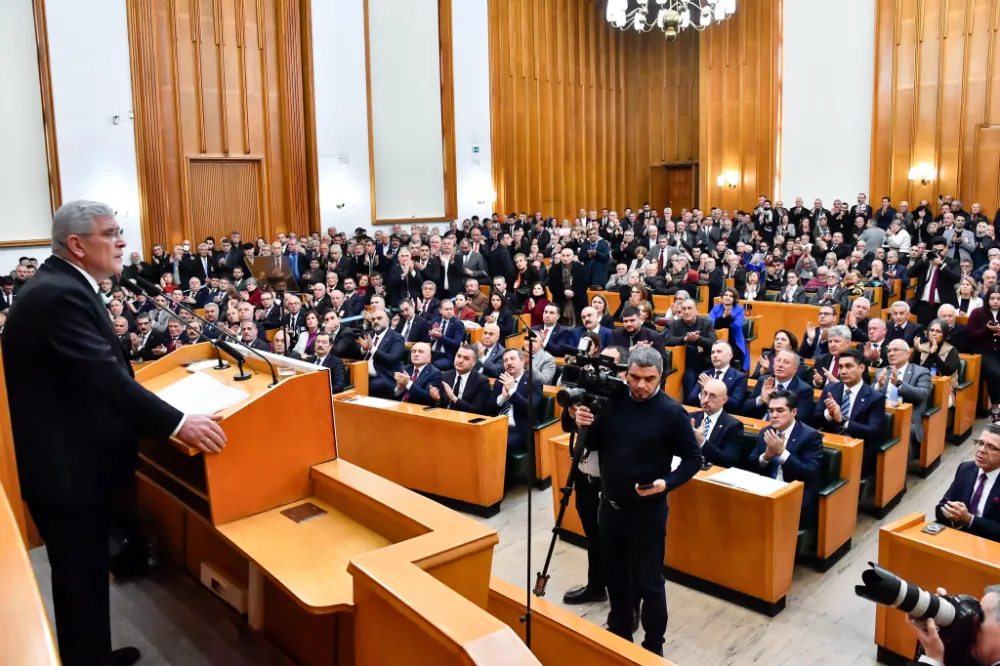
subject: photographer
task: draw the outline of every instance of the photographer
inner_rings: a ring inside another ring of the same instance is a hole
[[[975,641],[971,651],[973,656],[986,666],[1000,666],[1000,585],[991,585],[986,588],[980,602],[984,615],[984,619],[976,634]],[[915,620],[911,619],[913,630],[925,653],[914,662],[909,662],[909,666],[920,664],[935,666],[946,666],[945,657],[945,647],[933,618],[926,620],[926,626]],[[935,592],[941,596],[947,595],[946,589],[938,588]]]
[[[667,515],[667,491],[675,489],[693,477],[701,465],[701,455],[686,412],[679,404],[659,390],[664,360],[654,348],[638,347],[631,352],[626,377],[629,393],[611,399],[598,416],[582,405],[576,409],[576,423],[579,427],[592,426],[588,435],[588,449],[599,452],[602,494],[599,518],[602,558],[611,608],[608,619],[608,630],[628,640],[632,640],[633,578],[642,600],[643,647],[661,657],[668,616],[662,570],[664,558]],[[682,459],[676,471],[670,471],[674,455]]]

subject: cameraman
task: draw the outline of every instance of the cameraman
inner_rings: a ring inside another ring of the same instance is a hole
[[[971,654],[985,666],[1000,666],[1000,585],[992,585],[985,588],[980,604],[984,613],[984,619],[977,632]],[[945,657],[945,647],[939,635],[938,629],[933,619],[926,619],[926,629],[911,618],[913,630],[925,653],[917,661],[909,662],[909,666],[924,664],[934,666],[946,666]],[[938,588],[935,592],[941,596],[947,595],[946,589]]]
[[[592,426],[588,436],[588,449],[599,451],[602,495],[599,516],[601,554],[610,604],[608,627],[612,633],[632,641],[633,579],[642,599],[642,623],[645,633],[643,648],[661,656],[668,617],[662,572],[668,511],[666,493],[677,488],[694,476],[701,464],[701,454],[686,412],[678,403],[659,390],[664,358],[653,348],[642,346],[631,351],[626,378],[628,393],[611,399],[598,416],[583,406],[577,407],[575,420],[579,427]],[[670,471],[674,455],[682,459],[676,471]]]

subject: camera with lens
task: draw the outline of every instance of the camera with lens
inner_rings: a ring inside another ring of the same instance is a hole
[[[902,579],[888,570],[869,562],[870,568],[862,573],[862,585],[855,586],[855,592],[859,597],[900,610],[915,620],[933,619],[939,629],[939,635],[945,647],[945,663],[949,666],[971,666],[980,664],[971,653],[985,616],[978,599],[969,595],[950,595],[942,596],[928,592]]]
[[[934,251],[927,251],[925,256],[926,261],[931,262],[939,258],[938,252]]]
[[[627,394],[627,384],[618,377],[619,373],[627,371],[627,365],[616,364],[612,358],[601,356],[567,356],[562,375],[563,388],[556,395],[556,402],[564,408],[581,405],[586,407],[595,413],[605,405],[608,399]]]

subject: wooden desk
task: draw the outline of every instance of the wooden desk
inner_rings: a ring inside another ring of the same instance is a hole
[[[597,294],[603,296],[608,303],[608,314],[613,316],[622,302],[617,291],[607,291],[590,289],[588,293],[588,305]],[[662,314],[672,307],[674,300],[674,295],[651,295],[654,312]],[[707,286],[698,286],[698,293],[697,312],[702,315],[707,315],[713,305],[709,301],[709,290]]]
[[[994,584],[1000,579],[1000,544],[949,528],[936,535],[930,535],[920,531],[927,523],[924,515],[915,512],[880,528],[878,563],[909,582],[931,592],[941,586],[951,594],[968,594],[980,599],[986,586]],[[912,659],[916,646],[916,640],[904,613],[878,604],[876,608],[875,642],[878,646],[879,662],[888,663],[886,652]]]
[[[931,412],[930,416],[923,417],[924,438],[921,443],[919,457],[914,465],[918,474],[924,478],[936,469],[939,464],[944,448],[948,414],[948,402],[950,391],[950,377],[932,377],[933,397],[932,405],[927,406],[927,410]]]
[[[913,404],[902,404],[896,407],[886,407],[886,412],[893,414],[893,438],[900,439],[899,443],[885,451],[880,451],[878,455],[874,504],[880,517],[884,515],[898,504],[906,490],[906,477],[911,435]]]
[[[355,393],[359,395],[369,395],[369,382],[370,378],[368,372],[369,365],[367,361],[345,361],[345,366],[348,376],[347,380],[349,385],[353,385]]]
[[[791,586],[803,487],[801,482],[791,482],[771,496],[761,496],[708,481],[708,477],[723,470],[718,466],[699,473],[685,485],[670,493],[665,560],[664,564],[669,578],[743,604],[772,616],[784,608],[786,596]],[[556,479],[566,479],[570,463],[568,435],[551,438],[547,451]],[[571,497],[560,535],[581,544],[582,528]],[[559,484],[553,483],[554,513],[558,512]]]
[[[464,503],[466,509],[492,515],[498,511],[503,492],[507,437],[507,417],[486,417],[443,409],[425,410],[425,406],[393,401],[377,401],[378,407],[345,399],[334,399],[338,451],[341,458],[408,488]],[[475,425],[468,422],[477,418],[486,418]]]
[[[970,386],[966,389],[960,389],[956,391],[954,421],[951,435],[956,443],[962,443],[970,434],[976,418],[976,412],[979,401],[979,392],[981,384],[981,356],[977,354],[960,354],[960,358],[966,362],[966,380],[970,382]]]

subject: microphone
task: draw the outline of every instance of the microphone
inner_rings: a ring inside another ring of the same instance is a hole
[[[277,372],[272,362],[258,350],[243,344],[238,338],[223,328],[209,322],[199,315],[191,308],[185,304],[177,302],[176,305],[187,312],[207,326],[211,326],[221,334],[260,358],[268,365],[272,376],[272,383],[269,387],[277,386],[278,382]],[[140,276],[136,276],[134,280],[123,280],[124,284],[131,289],[131,284],[138,287],[137,291],[144,293],[148,296],[153,297],[164,294],[160,287]],[[239,381],[244,381],[238,378],[242,375],[242,354],[232,354],[236,351],[229,343],[222,347],[219,343],[224,341],[218,340],[212,343],[217,349],[221,349],[235,358],[239,361],[240,374],[236,376]]]
[[[251,374],[244,371],[243,364],[243,357],[228,343],[219,339],[216,343],[217,348],[220,348],[235,359],[238,364],[238,374],[233,377],[234,381],[244,381],[249,380],[252,376]]]

